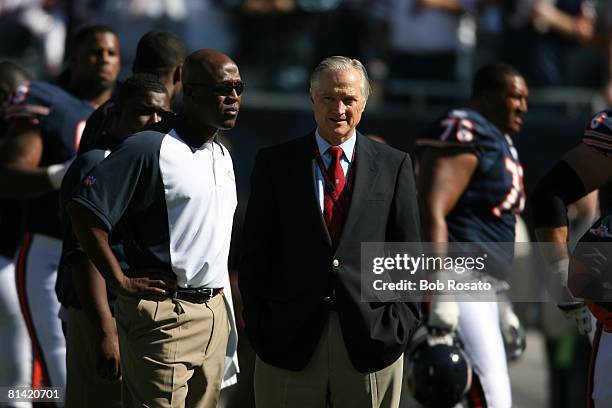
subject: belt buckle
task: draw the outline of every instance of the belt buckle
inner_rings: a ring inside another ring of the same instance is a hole
[[[214,289],[208,288],[196,288],[195,291],[197,302],[195,302],[200,304],[212,299],[212,298],[214,294]]]

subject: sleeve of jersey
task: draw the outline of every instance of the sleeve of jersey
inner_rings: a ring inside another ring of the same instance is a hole
[[[140,207],[148,205],[147,201],[154,201],[154,194],[148,193],[156,190],[155,185],[159,178],[158,169],[158,163],[159,145],[146,140],[138,142],[141,138],[133,136],[123,143],[112,153],[85,177],[72,200],[82,205],[90,211],[104,223],[108,231],[112,231],[128,209],[136,203]]]
[[[104,158],[103,152],[96,157],[91,154],[77,157],[72,163],[66,173],[63,179],[60,192],[61,208],[65,208],[66,205],[80,188],[82,182],[91,170]],[[62,237],[62,254],[67,255],[73,252],[81,249],[80,243],[74,233],[70,219],[64,211],[62,211],[62,222],[63,226]]]
[[[586,128],[583,135],[583,143],[612,159],[612,111],[602,111],[593,116]]]
[[[37,124],[44,120],[50,113],[50,108],[52,104],[52,95],[43,88],[34,83],[27,83],[19,86],[10,96],[8,102],[8,106],[5,111],[5,120],[8,121],[15,119],[29,118],[36,122]]]
[[[477,155],[484,150],[495,148],[495,141],[487,132],[482,130],[475,122],[468,117],[459,117],[450,115],[436,122],[426,130],[423,136],[416,140],[417,148],[424,148],[428,147],[441,148],[465,148],[474,151]]]

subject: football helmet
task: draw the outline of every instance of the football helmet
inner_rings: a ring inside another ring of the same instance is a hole
[[[514,312],[512,304],[507,292],[498,294],[498,307],[501,333],[503,338],[507,361],[516,361],[522,356],[526,348],[526,334],[523,326],[518,317]]]
[[[471,385],[472,375],[472,368],[467,356],[461,349],[453,336],[448,334],[441,336],[433,334],[427,334],[410,350],[407,366],[407,373],[406,378],[408,386],[414,398],[426,408],[451,408],[463,399]]]

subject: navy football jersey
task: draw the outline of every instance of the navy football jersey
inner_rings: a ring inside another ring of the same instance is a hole
[[[523,171],[518,159],[518,155],[510,137],[506,136],[495,126],[476,111],[469,109],[456,109],[450,111],[435,122],[416,143],[419,150],[425,147],[446,148],[465,148],[473,150],[478,157],[478,165],[468,186],[447,218],[450,240],[460,242],[514,242],[515,232],[515,215],[523,210],[525,200],[523,182]]]
[[[86,121],[94,109],[92,105],[73,96],[57,86],[48,83],[36,81],[19,86],[12,96],[4,118],[8,121],[18,118],[28,118],[39,127],[43,141],[43,151],[40,166],[44,167],[54,164],[63,163],[71,159],[75,156]],[[59,217],[59,201],[58,192],[53,192],[28,201],[26,208],[26,230],[33,233],[40,233],[57,238],[61,237],[61,233]]]
[[[575,282],[573,286],[584,298],[606,300],[606,302],[588,303],[589,308],[599,321],[604,323],[604,330],[608,331],[612,324],[612,307],[610,287],[612,287],[610,273],[610,250],[608,246],[612,238],[612,189],[609,184],[606,189],[600,192],[600,205],[603,216],[584,234],[572,255],[570,267],[570,278]],[[612,109],[599,112],[592,117],[585,129],[583,137],[583,143],[612,159]],[[600,243],[597,254],[593,255],[593,248],[582,244],[595,242]],[[582,248],[591,249],[588,251],[582,250]]]
[[[518,158],[518,154],[510,137],[505,135],[495,126],[475,110],[467,109],[455,109],[449,111],[431,125],[416,143],[419,153],[425,148],[465,148],[473,151],[478,156],[478,165],[466,189],[447,218],[448,235],[451,242],[476,242],[483,243],[514,242],[515,232],[516,214],[523,210],[525,201],[523,182],[523,171]],[[506,279],[513,259],[513,251],[504,247],[485,245],[490,255],[490,261],[493,268],[488,269],[489,273],[501,279]]]
[[[78,155],[81,155],[91,150],[98,149],[108,149],[114,146],[111,133],[113,124],[115,117],[117,104],[116,99],[113,95],[113,97],[96,109],[90,116],[84,129],[78,149]]]
[[[599,112],[593,116],[586,126],[583,135],[583,143],[612,159],[612,109]],[[610,184],[600,189],[599,196],[599,200],[600,210],[602,214],[612,214],[612,184]]]
[[[610,273],[612,265],[612,215],[604,215],[594,223],[580,239],[573,252],[570,259],[569,278],[573,293],[577,296],[582,297],[591,301],[588,305],[592,313],[600,321],[605,322],[606,327],[612,327],[612,273]]]

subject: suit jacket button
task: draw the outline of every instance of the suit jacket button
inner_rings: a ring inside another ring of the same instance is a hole
[[[334,259],[332,262],[332,267],[334,270],[338,270],[340,265],[340,261],[338,259]]]
[[[333,304],[335,300],[333,297],[329,296],[325,296],[323,300],[324,300],[325,303],[329,304]]]

